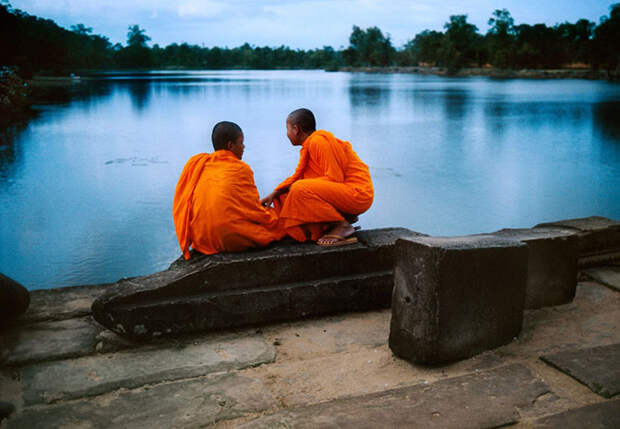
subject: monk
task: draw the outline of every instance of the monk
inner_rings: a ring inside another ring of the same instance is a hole
[[[261,205],[252,170],[245,162],[241,161],[245,147],[243,131],[236,123],[224,121],[215,125],[212,132],[213,153],[202,153],[191,157],[185,166],[177,184],[173,204],[173,217],[179,244],[186,260],[190,258],[190,246],[199,252],[207,255],[222,252],[238,252],[254,247],[261,247],[281,238],[286,234],[279,226],[277,214],[274,209]]]
[[[273,192],[261,200],[262,205],[269,206],[273,203],[279,213],[280,223],[288,235],[301,242],[311,240],[322,246],[339,246],[357,242],[357,238],[353,236],[355,229],[351,223],[357,221],[357,216],[369,209],[373,201],[374,193],[368,166],[362,162],[352,148],[350,143],[337,138],[330,132],[316,129],[316,121],[312,111],[303,108],[294,111],[288,115],[286,122],[287,136],[293,146],[301,146],[299,163],[293,175],[277,186]]]

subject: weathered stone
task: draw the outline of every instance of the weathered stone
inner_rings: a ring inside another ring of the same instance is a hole
[[[187,262],[177,261],[167,270],[153,275],[120,282],[106,294],[95,301],[92,307],[93,315],[97,321],[120,335],[135,339],[145,339],[188,332],[211,330],[300,318],[308,316],[389,307],[392,287],[393,243],[397,236],[418,234],[405,229],[387,229],[359,232],[360,243],[349,246],[324,248],[308,243],[282,243],[257,251],[196,257]]]
[[[394,277],[395,284],[392,299],[392,317],[390,329],[389,346],[397,356],[419,363],[433,364],[465,358],[510,342],[519,332],[522,326],[528,255],[527,246],[519,241],[492,236],[474,236],[445,238],[435,237],[401,239],[396,242]]]
[[[44,407],[26,409],[22,416],[14,416],[10,421],[10,428],[98,428],[119,427],[137,429],[168,428],[201,428],[219,421],[239,417],[252,412],[258,412],[276,405],[268,389],[262,382],[233,374],[220,374],[192,380],[165,383],[134,390],[117,392],[99,397]]]
[[[445,428],[489,428],[512,424],[519,420],[517,409],[528,409],[538,397],[548,392],[549,388],[526,368],[520,365],[511,365],[494,370],[439,381],[429,385],[418,385],[390,390],[382,392],[332,401],[325,403],[283,411],[252,420],[239,428],[272,428],[277,427],[314,428],[353,428],[357,429],[372,428],[428,427]]]
[[[554,429],[558,428],[567,429],[615,429],[620,428],[620,400],[614,400],[612,401],[602,402],[571,410],[537,420],[533,425],[534,428],[547,429]]]
[[[578,237],[579,257],[579,262],[580,266],[600,265],[601,262],[620,259],[620,222],[600,216],[592,216],[592,217],[573,219],[539,224],[534,228],[551,228],[567,230],[576,232]]]
[[[11,415],[15,409],[14,405],[10,403],[2,401],[0,401],[0,423]]]
[[[268,345],[262,337],[253,336],[186,345],[184,348],[155,349],[104,355],[99,355],[55,362],[44,363],[21,368],[20,374],[24,389],[24,400],[26,405],[96,395],[120,388],[132,388],[151,383],[201,376],[216,372],[253,366],[273,361],[275,357],[275,351],[272,345]]]
[[[94,353],[97,335],[103,328],[93,322],[90,316],[60,321],[43,322],[15,328],[6,333],[0,340],[2,347],[0,351],[0,361],[7,365],[22,365],[30,363],[55,360],[86,355]]]
[[[0,273],[0,313],[2,316],[0,319],[0,330],[6,327],[25,312],[29,305],[30,299],[29,294],[25,287],[14,280]]]
[[[525,301],[525,309],[532,309],[569,303],[574,298],[576,289],[578,268],[577,259],[578,259],[577,238],[575,233],[561,230],[545,228],[534,228],[532,229],[505,229],[492,233],[498,236],[518,240],[528,245],[528,271]]]
[[[28,310],[21,319],[22,324],[51,320],[62,320],[90,315],[92,302],[109,288],[111,284],[102,284],[98,285],[76,286],[42,290],[35,290],[30,292],[31,300],[31,304]]]
[[[593,391],[604,397],[609,398],[620,393],[620,344],[615,344],[611,345],[595,347],[561,352],[549,355],[542,356],[541,359],[545,362],[576,379],[587,386]]]
[[[592,268],[585,270],[585,273],[591,278],[602,284],[603,284],[615,290],[620,291],[620,266],[609,266],[607,267],[602,267]]]

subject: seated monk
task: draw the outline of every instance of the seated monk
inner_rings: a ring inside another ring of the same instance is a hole
[[[361,161],[348,142],[338,139],[328,131],[316,130],[316,123],[313,113],[307,109],[298,109],[289,114],[286,121],[287,136],[293,146],[301,146],[299,163],[293,175],[277,186],[273,192],[260,201],[266,206],[273,204],[280,215],[280,222],[286,233],[298,241],[312,240],[323,246],[335,246],[354,243],[358,240],[353,236],[355,229],[350,223],[357,221],[357,216],[369,209],[373,201],[374,192],[368,166]]]
[[[198,154],[190,158],[186,164],[177,184],[173,204],[173,217],[179,244],[186,260],[190,257],[189,246],[204,254],[213,254],[221,252],[237,252],[253,247],[265,246],[273,241],[281,239],[286,233],[278,226],[278,218],[275,210],[261,205],[251,168],[241,160],[245,148],[242,130],[237,124],[224,121],[215,125],[212,134],[212,141],[215,152]]]

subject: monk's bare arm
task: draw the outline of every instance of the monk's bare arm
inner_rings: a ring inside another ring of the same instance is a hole
[[[273,202],[273,200],[282,194],[289,191],[288,190],[289,186],[284,188],[280,188],[275,190],[271,193],[260,200],[261,204],[266,207],[271,206]]]

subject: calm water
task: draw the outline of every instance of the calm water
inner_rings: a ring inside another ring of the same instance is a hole
[[[42,106],[39,116],[4,133],[0,147],[0,271],[33,289],[113,281],[121,277],[145,274],[164,269],[179,256],[171,215],[171,203],[176,182],[186,160],[197,152],[211,151],[210,132],[216,121],[229,120],[239,123],[247,136],[244,160],[252,166],[260,194],[267,193],[294,170],[299,152],[286,141],[284,122],[288,112],[303,105],[314,110],[320,127],[352,142],[356,151],[370,166],[376,191],[375,204],[360,220],[364,228],[399,226],[434,235],[454,235],[493,231],[505,227],[529,227],[541,222],[596,214],[620,220],[620,85],[605,82],[566,80],[496,80],[484,78],[450,79],[430,76],[329,73],[315,71],[157,73],[147,77],[111,76],[74,85],[61,104]]]

